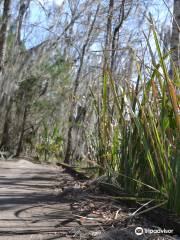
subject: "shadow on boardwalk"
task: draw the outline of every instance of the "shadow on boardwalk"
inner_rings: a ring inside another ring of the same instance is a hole
[[[79,181],[63,171],[63,169],[51,166],[38,165],[24,160],[21,161],[1,162],[0,173],[0,240],[28,240],[79,239],[124,240],[149,239],[143,236],[137,238],[134,232],[135,227],[140,225],[149,226],[149,223],[139,218],[131,222],[127,222],[128,212],[126,208],[113,201],[107,196],[100,193],[94,189],[88,188],[85,181]],[[116,222],[120,228],[113,230],[112,226]],[[110,231],[104,235],[102,233],[110,229]],[[174,239],[172,238],[163,238],[166,239]]]

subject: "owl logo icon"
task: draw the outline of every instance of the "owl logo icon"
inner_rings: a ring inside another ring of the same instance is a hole
[[[136,227],[135,232],[135,234],[139,236],[143,234],[143,228],[141,227]]]

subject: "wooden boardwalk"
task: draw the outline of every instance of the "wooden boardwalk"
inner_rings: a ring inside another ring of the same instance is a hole
[[[58,167],[49,166],[34,164],[24,160],[20,160],[18,161],[0,161],[0,172],[0,240],[22,240],[30,240],[71,239],[93,239],[98,233],[98,231],[103,231],[103,225],[107,220],[106,216],[102,216],[103,209],[107,213],[109,202],[99,200],[95,202],[91,197],[86,195],[86,191],[83,191],[83,182],[79,182],[71,176]],[[97,211],[101,208],[101,212]]]
[[[85,239],[116,240],[143,240],[152,238],[142,236],[137,238],[133,230],[138,226],[152,227],[145,219],[138,220],[125,226],[123,225],[126,221],[129,209],[118,204],[95,189],[93,189],[93,185],[87,186],[87,181],[80,181],[74,178],[59,167],[46,165],[34,164],[25,160],[17,161],[0,161],[0,240],[64,240],[77,239],[81,240]],[[106,230],[110,229],[114,222],[118,222],[118,228],[102,235]],[[159,239],[180,239],[177,237],[173,238],[169,237],[156,237],[152,240]]]

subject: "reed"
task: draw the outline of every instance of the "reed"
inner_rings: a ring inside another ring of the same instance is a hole
[[[156,49],[157,57],[153,57],[150,41],[146,38],[148,49],[152,58],[149,66],[143,65],[143,61],[140,62],[135,55],[134,62],[136,66],[138,78],[135,86],[130,82],[126,82],[126,87],[122,87],[121,83],[114,79],[111,72],[108,68],[103,80],[102,93],[101,110],[96,111],[97,116],[100,120],[99,129],[96,136],[99,140],[99,154],[97,154],[101,166],[108,175],[112,182],[125,190],[125,192],[138,199],[152,199],[158,205],[163,202],[165,207],[180,215],[180,131],[180,124],[179,105],[177,93],[177,89],[179,86],[179,69],[173,67],[174,77],[173,80],[168,70],[171,59],[171,51],[163,55],[154,25],[152,31]],[[113,108],[113,111],[107,110]]]

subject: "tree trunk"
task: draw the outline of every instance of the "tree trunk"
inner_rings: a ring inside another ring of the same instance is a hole
[[[6,47],[7,37],[8,27],[10,11],[11,0],[4,0],[3,14],[2,19],[2,25],[0,31],[0,74],[3,70],[4,66],[5,55]]]
[[[15,45],[20,45],[21,41],[21,32],[23,19],[26,12],[29,6],[31,0],[21,0],[20,3],[18,16],[17,21],[16,28],[16,32]]]
[[[105,48],[104,56],[103,73],[103,78],[105,74],[105,73],[109,67],[110,63],[110,57],[111,53],[110,48],[112,37],[112,24],[113,12],[114,4],[114,0],[109,0],[109,4],[107,20],[106,31]]]
[[[173,49],[172,56],[173,63],[177,66],[176,67],[180,69],[180,0],[174,0],[173,20],[172,28],[171,43],[171,49]],[[172,69],[173,71],[173,68]]]
[[[72,134],[74,119],[73,115],[75,106],[76,106],[76,96],[79,85],[79,82],[83,65],[84,61],[84,57],[86,52],[86,49],[90,41],[91,35],[93,31],[96,20],[97,14],[98,14],[100,5],[98,5],[96,11],[94,18],[91,24],[87,33],[87,37],[82,47],[82,49],[80,59],[80,63],[75,80],[74,85],[73,93],[73,97],[70,109],[69,119],[69,123],[70,125],[68,131],[67,140],[67,144],[65,156],[64,162],[68,164],[69,164],[73,161],[69,158],[71,158],[72,146]]]
[[[174,0],[173,20],[172,28],[171,43],[171,49],[173,50],[172,55],[172,60],[170,72],[171,77],[173,80],[175,76],[174,67],[172,66],[175,66],[178,73],[179,73],[180,69],[180,0]],[[171,97],[172,104],[174,108],[175,112],[175,115],[178,127],[180,130],[180,118],[178,102],[178,97],[175,96],[180,96],[180,91],[177,87],[175,90],[176,94],[174,95],[175,97]],[[172,89],[174,90],[174,85],[170,85],[169,83],[169,92],[171,88]]]
[[[22,125],[20,135],[17,149],[15,157],[16,156],[17,158],[20,154],[22,150],[22,146],[24,134],[25,127],[27,115],[27,104],[24,109],[23,117],[22,121]]]
[[[10,150],[9,149],[9,131],[11,120],[11,112],[12,102],[11,100],[8,104],[7,109],[6,107],[6,112],[5,117],[3,129],[1,142],[0,147],[0,149],[2,149],[6,151]]]

